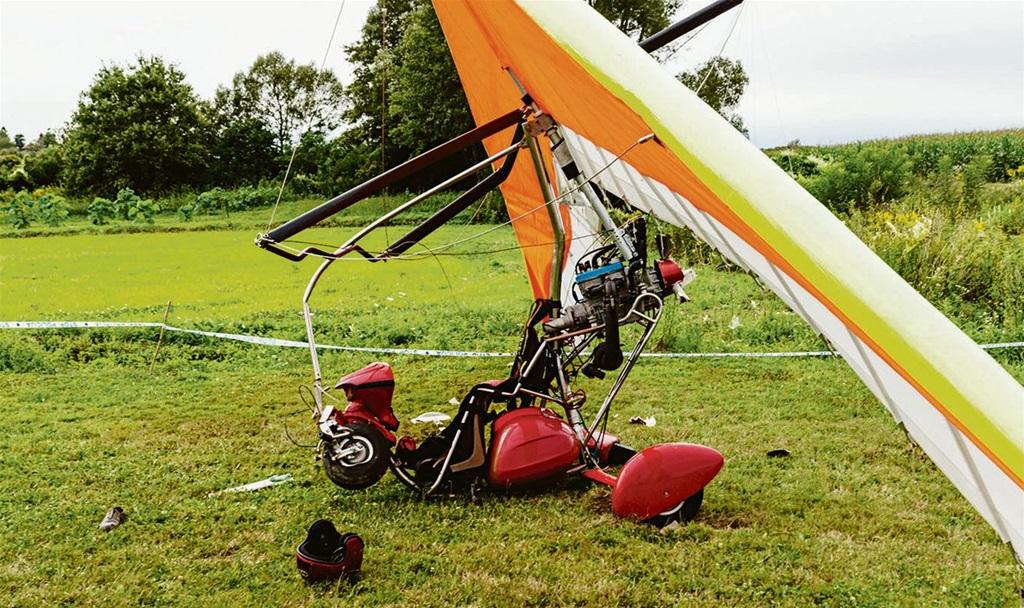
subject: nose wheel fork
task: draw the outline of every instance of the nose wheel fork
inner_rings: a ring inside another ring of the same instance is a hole
[[[702,504],[704,491],[703,488],[682,501],[675,507],[665,511],[645,521],[658,528],[663,528],[675,522],[684,523],[693,520],[696,516]]]

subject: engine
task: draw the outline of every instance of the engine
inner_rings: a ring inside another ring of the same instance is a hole
[[[543,331],[549,335],[601,327],[605,340],[595,348],[588,363],[580,370],[587,376],[601,378],[606,371],[617,369],[623,362],[619,333],[619,325],[639,320],[638,314],[645,314],[660,306],[662,300],[672,294],[682,303],[688,300],[683,288],[696,276],[692,270],[684,271],[667,253],[667,239],[658,236],[659,259],[652,264],[647,263],[645,227],[642,220],[635,223],[630,231],[633,243],[642,245],[633,249],[642,253],[625,262],[617,245],[605,245],[585,254],[577,264],[573,288],[576,294],[577,303],[562,308],[556,317],[543,324]],[[656,297],[643,297],[646,293]]]
[[[543,325],[545,332],[549,334],[588,328],[606,323],[606,311],[614,311],[616,315],[621,314],[643,293],[653,293],[663,299],[673,293],[680,303],[688,300],[683,288],[695,277],[692,270],[684,272],[672,258],[664,258],[632,277],[627,266],[619,260],[578,274],[575,280],[575,286],[582,297],[580,302],[562,309],[560,316]],[[640,311],[646,311],[654,306],[654,300],[640,300],[639,305]]]
[[[664,245],[658,243],[663,255],[660,259],[649,265],[640,256],[627,263],[618,258],[614,247],[606,246],[584,255],[577,267],[574,288],[578,295],[578,303],[562,308],[559,316],[543,325],[545,333],[552,334],[589,328],[615,321],[632,307],[642,293],[651,293],[663,299],[672,294],[682,303],[688,300],[683,288],[691,282],[696,274],[691,270],[684,271],[673,259],[664,254]],[[637,302],[637,308],[645,313],[657,304],[651,297]],[[629,323],[629,318],[620,320]]]

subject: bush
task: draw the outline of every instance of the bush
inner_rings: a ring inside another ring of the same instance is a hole
[[[325,194],[324,189],[316,174],[302,173],[295,173],[289,180],[287,184],[287,192],[295,195],[304,196],[313,196],[317,197]],[[275,192],[275,201],[276,199],[276,190]]]
[[[65,198],[58,194],[52,193],[48,193],[41,196],[36,202],[36,216],[40,221],[49,226],[54,227],[58,226],[64,222],[68,215],[68,206]]]
[[[231,211],[239,211],[262,208],[271,206],[276,202],[278,195],[278,188],[266,186],[254,187],[247,186],[237,189],[229,200],[228,206]]]
[[[116,217],[117,213],[114,202],[101,197],[97,197],[87,206],[87,217],[93,225],[105,225],[110,223],[110,221]]]
[[[925,195],[931,204],[937,205],[943,208],[952,208],[960,203],[962,191],[962,186],[958,178],[954,162],[951,156],[943,156],[937,162],[935,171],[929,174],[925,182]]]
[[[125,220],[129,219],[129,209],[135,206],[139,198],[131,188],[123,188],[118,193],[114,202],[114,207],[116,215],[121,219]]]
[[[195,209],[193,205],[189,204],[188,205],[184,205],[178,208],[178,214],[180,218],[183,222],[189,222],[192,220]]]
[[[60,145],[50,145],[25,156],[24,169],[35,186],[47,186],[57,184],[60,180],[60,176],[64,166],[63,151]]]
[[[129,219],[136,223],[145,223],[152,224],[155,220],[155,216],[160,210],[160,206],[150,199],[139,199],[128,211]]]
[[[926,214],[898,208],[851,215],[848,224],[881,258],[929,300],[950,312],[962,312],[973,306],[989,311],[1003,323],[1019,323],[1024,321],[1024,266],[1024,240],[1009,235],[997,224],[973,218],[960,218],[953,210],[933,208]]]
[[[993,161],[991,156],[983,154],[972,158],[964,167],[961,173],[961,192],[959,209],[961,213],[972,211],[977,211],[980,207],[981,190],[985,183],[993,165]]]
[[[30,188],[32,184],[32,180],[25,167],[25,161],[22,155],[13,152],[0,155],[0,187],[5,188],[10,188],[14,190],[25,190]]]
[[[129,188],[124,188],[118,192],[117,197],[114,202],[114,207],[116,215],[125,220],[133,221],[137,223],[154,223],[154,215],[159,212],[160,208],[155,202],[149,199],[142,199]]]
[[[24,191],[16,193],[9,201],[6,207],[6,214],[9,222],[17,229],[24,229],[29,227],[33,218],[35,217],[35,207],[36,201],[32,195]]]
[[[892,201],[907,194],[911,180],[911,160],[900,146],[868,145],[844,150],[838,154],[835,160],[822,167],[819,175],[801,180],[802,185],[818,199],[835,211],[848,211],[854,208],[863,208]]]
[[[792,176],[810,177],[818,174],[827,163],[824,159],[797,148],[785,148],[781,149],[769,150],[765,153],[781,168]]]
[[[192,212],[196,214],[203,214],[208,215],[220,212],[228,215],[228,204],[231,197],[228,192],[218,187],[199,194],[192,206]]]

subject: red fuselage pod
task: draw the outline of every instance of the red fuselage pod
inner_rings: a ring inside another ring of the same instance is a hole
[[[392,410],[392,400],[395,384],[392,369],[387,363],[375,362],[341,378],[334,387],[344,390],[350,402],[340,417],[349,419],[356,418],[363,419],[392,431],[397,430],[399,423]]]
[[[722,468],[725,460],[720,453],[709,447],[694,444],[672,443],[651,446],[639,452],[623,466],[612,493],[612,511],[618,517],[645,520],[673,508],[706,486]]]
[[[551,411],[533,407],[525,407],[502,414],[494,421],[487,476],[490,486],[506,488],[530,484],[552,478],[565,472],[577,461],[579,454],[579,444],[571,427]]]

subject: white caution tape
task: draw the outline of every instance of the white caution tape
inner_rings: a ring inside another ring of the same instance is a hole
[[[63,329],[86,328],[162,328],[166,331],[237,341],[259,345],[292,348],[308,348],[307,342],[248,335],[206,331],[176,327],[156,322],[53,321],[0,321],[0,329]],[[323,344],[317,344],[318,349],[379,354],[471,358],[511,358],[515,353],[418,349],[346,346]],[[729,352],[707,353],[642,353],[640,357],[657,358],[772,358],[795,357],[821,357],[834,355],[829,351],[791,351],[787,352]],[[1024,342],[1004,342],[979,345],[984,349],[1024,348]]]
[[[0,322],[0,329],[60,329],[83,328],[162,328],[167,331],[243,342],[259,345],[292,348],[308,348],[307,342],[248,335],[206,331],[176,327],[156,322],[105,322],[83,321],[51,322],[45,321],[16,321],[12,322]],[[318,349],[381,354],[428,356],[439,357],[464,357],[509,358],[514,353],[461,351],[429,349],[410,349],[346,346],[318,344]]]
[[[642,353],[640,357],[661,358],[722,358],[729,357],[752,358],[808,357],[816,357],[831,356],[835,353],[828,351],[792,351],[788,352],[729,352],[707,353]]]

